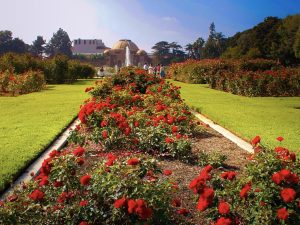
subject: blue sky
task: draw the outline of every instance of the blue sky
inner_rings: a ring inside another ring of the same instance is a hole
[[[276,16],[281,18],[291,14],[300,13],[300,0],[0,0],[1,5],[0,22],[0,30],[8,29],[12,31],[15,37],[19,37],[28,43],[32,43],[37,35],[42,35],[45,39],[49,40],[54,32],[56,32],[60,27],[67,31],[71,39],[82,38],[97,38],[102,39],[109,48],[119,39],[127,38],[132,40],[141,48],[150,52],[152,47],[156,42],[164,40],[170,42],[175,41],[184,46],[199,37],[207,38],[208,34],[208,28],[211,22],[215,23],[217,31],[223,32],[224,36],[232,36],[237,32],[250,28],[263,20],[266,16]]]

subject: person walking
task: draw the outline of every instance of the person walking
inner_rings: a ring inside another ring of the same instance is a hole
[[[165,78],[165,74],[164,67],[162,64],[160,67],[160,78],[164,79]]]
[[[154,73],[154,69],[151,63],[148,68],[148,74],[153,75]]]
[[[156,76],[160,76],[160,65],[159,63],[156,67]]]
[[[148,64],[146,62],[143,67],[144,70],[147,71],[148,71]]]

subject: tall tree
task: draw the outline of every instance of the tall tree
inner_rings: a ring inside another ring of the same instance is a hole
[[[42,36],[37,36],[37,38],[33,43],[31,47],[31,53],[36,56],[42,56],[42,54],[43,54],[45,50],[45,46],[46,42],[43,38]]]
[[[190,43],[185,46],[185,51],[186,49],[187,53],[188,58],[194,58],[194,51],[193,44]]]
[[[49,56],[53,56],[58,54],[62,54],[67,56],[70,57],[72,56],[71,46],[71,42],[67,32],[60,28],[59,29],[55,34],[54,32],[53,36],[49,42],[46,46],[46,52]]]
[[[151,48],[154,50],[153,53],[154,61],[155,63],[168,64],[170,60],[170,46],[168,42],[166,41],[161,41],[157,43]]]
[[[300,26],[297,32],[293,48],[294,50],[295,55],[299,60],[300,58]]]
[[[5,31],[0,31],[0,54],[3,54],[9,52],[24,53],[28,51],[28,45],[24,43],[24,41],[18,38],[13,38],[12,36],[12,32],[7,30],[3,30]]]
[[[192,44],[194,56],[196,59],[200,59],[202,54],[203,47],[205,42],[203,38],[200,37]]]

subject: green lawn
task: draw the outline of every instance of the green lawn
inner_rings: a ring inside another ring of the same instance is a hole
[[[0,153],[0,190],[2,190],[5,184],[11,181],[21,169],[28,164],[32,158],[38,155],[45,146],[51,142],[59,132],[69,124],[79,111],[79,107],[83,100],[90,96],[84,92],[86,87],[92,85],[94,81],[81,80],[71,85],[48,85],[46,89],[40,92],[33,93],[16,97],[0,97],[0,143],[1,148]]]
[[[217,123],[237,134],[239,136],[250,141],[255,135],[260,135],[264,145],[272,148],[281,144],[275,139],[279,136],[286,138],[282,143],[283,146],[297,152],[300,157],[300,97],[254,97],[252,98],[239,96],[224,92],[211,89],[207,85],[195,84],[189,84],[172,81],[176,85],[181,87],[181,94],[183,99],[185,99],[187,104],[198,109],[203,114]]]

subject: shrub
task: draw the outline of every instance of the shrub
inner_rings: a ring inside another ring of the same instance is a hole
[[[238,61],[226,60],[202,60],[200,61],[190,60],[183,63],[171,64],[169,71],[169,76],[176,80],[191,83],[208,83],[211,88],[229,92],[240,95],[249,96],[300,96],[300,68],[284,68],[276,63],[275,61],[269,60],[255,59],[257,60],[242,60]]]
[[[213,169],[210,165],[205,167],[198,176],[191,182],[189,187],[199,196],[197,209],[206,215],[207,221],[211,222],[215,221],[217,225],[220,220],[227,220],[227,224],[279,224],[299,224],[300,220],[300,210],[299,206],[300,198],[300,186],[299,182],[300,168],[299,161],[296,159],[295,154],[282,147],[277,147],[274,151],[268,150],[259,145],[260,138],[256,137],[252,142],[256,148],[256,153],[249,159],[251,160],[242,174],[238,175],[233,171],[223,171],[222,168],[217,169]],[[239,179],[235,179],[237,175]]]
[[[14,95],[25,94],[42,90],[45,84],[45,82],[44,75],[39,71],[30,71],[20,74],[15,74],[11,72],[7,71],[3,73],[0,72],[0,93],[6,93],[12,95]]]
[[[0,224],[29,224],[33,223],[42,224],[79,224],[83,221],[89,224],[141,224],[145,223],[160,224],[168,224],[170,220],[172,186],[167,177],[160,175],[161,173],[156,161],[148,156],[140,155],[133,155],[127,153],[118,157],[112,154],[104,154],[100,157],[101,161],[95,165],[94,169],[87,174],[81,171],[84,164],[85,157],[89,154],[85,149],[79,147],[71,151],[66,150],[62,152],[53,151],[50,157],[44,161],[40,174],[32,181],[24,186],[8,197],[8,201],[0,204]]]

